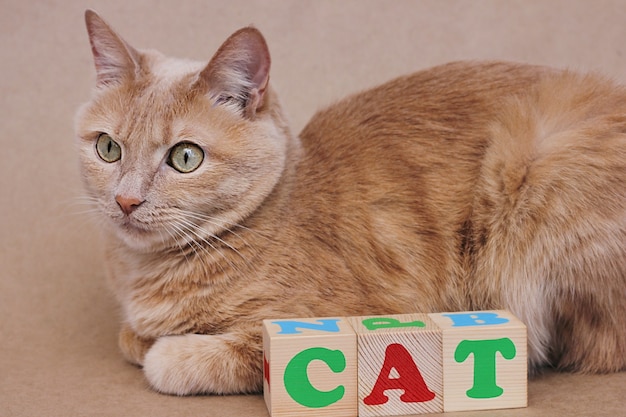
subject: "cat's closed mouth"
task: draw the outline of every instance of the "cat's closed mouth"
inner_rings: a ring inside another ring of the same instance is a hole
[[[124,215],[124,216],[115,220],[118,226],[123,229],[126,233],[131,234],[139,234],[144,235],[154,233],[154,227],[150,227],[149,225],[144,223],[131,215],[132,216],[128,216]]]

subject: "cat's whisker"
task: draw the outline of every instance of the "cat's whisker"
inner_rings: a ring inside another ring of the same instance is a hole
[[[76,196],[72,198],[64,201],[60,203],[58,207],[58,211],[62,211],[62,215],[89,214],[99,214],[102,212],[99,208],[100,203],[97,198],[92,197],[88,196]]]
[[[227,222],[222,222],[218,219],[213,217],[190,211],[178,209],[177,210],[180,217],[178,220],[185,218],[190,220],[185,220],[186,224],[201,232],[201,233],[198,237],[209,235],[209,236],[237,252],[237,249],[221,238],[214,233],[209,232],[191,220],[197,220],[219,227],[223,227],[229,223]],[[228,228],[223,231],[233,235],[240,239],[246,246],[249,246],[247,241],[239,234]],[[230,223],[236,227],[243,227],[232,223]]]
[[[237,271],[238,269],[236,265],[206,237],[201,233],[206,231],[195,224],[185,219],[179,219],[178,223],[185,228],[185,230],[192,234],[196,239],[193,241],[208,254],[216,261],[214,257],[208,249],[201,245],[201,242],[207,245],[223,258],[233,270]],[[246,260],[242,254],[230,245],[222,240],[211,234],[211,238],[215,239],[226,245],[230,249],[234,251],[244,260]]]
[[[64,211],[73,211],[72,209],[76,207],[80,207],[95,208],[97,207],[98,203],[97,199],[91,197],[85,196],[79,196],[81,197],[76,197],[66,200],[65,200],[60,203],[60,207],[64,209],[70,209]]]
[[[186,253],[185,253],[183,245],[179,242],[179,240],[181,236],[174,230],[174,231],[169,228],[165,227],[167,228],[159,229],[158,231],[162,242],[165,242],[165,239],[163,235],[163,230],[165,231],[172,241],[174,241],[179,250],[183,255],[184,256],[187,263],[188,265],[190,261]]]
[[[262,238],[271,241],[269,238],[256,231],[238,223],[222,222],[218,218],[195,212],[184,210],[180,210],[181,215],[182,215],[193,220],[198,220],[215,226],[222,227],[230,224],[230,227],[224,230],[223,233],[228,233],[239,239],[248,250],[257,253],[254,245],[250,245],[243,235],[233,230],[238,228]],[[236,251],[246,263],[250,266],[252,265],[246,257],[245,257],[231,245],[226,242],[214,233],[209,233],[200,226],[198,225],[193,225],[202,231],[206,235],[211,235],[211,237],[225,244],[230,248]]]
[[[183,226],[177,224],[173,226],[173,233],[177,236],[173,239],[178,243],[176,243],[184,257],[188,265],[192,265],[183,246],[178,240],[183,240],[188,248],[193,252],[195,258],[199,260],[200,256],[198,250],[200,249],[215,261],[214,256],[203,247],[197,244],[193,238],[189,234]],[[204,261],[200,263],[206,274],[208,274]]]
[[[80,227],[76,225],[102,226],[105,222],[102,216],[102,212],[98,207],[98,201],[96,198],[84,195],[76,195],[71,198],[61,201],[51,208],[51,212],[50,221],[55,221],[64,224],[71,224],[75,227]]]
[[[216,226],[226,226],[226,231],[242,239],[246,243],[240,234],[236,233],[232,228],[238,228],[253,233],[257,236],[261,237],[265,239],[270,240],[270,239],[257,231],[239,223],[228,222],[215,217],[202,214],[190,211],[182,211],[185,215],[196,220],[203,221]]]
[[[198,249],[209,256],[215,265],[217,265],[222,270],[222,274],[226,272],[221,264],[211,251],[198,242],[198,239],[203,239],[195,231],[179,219],[178,219],[176,223],[172,225],[180,237],[187,242],[187,244],[197,257],[199,257]],[[216,248],[209,242],[205,242],[213,249]],[[205,263],[202,263],[204,269],[207,274]],[[231,263],[231,267],[236,270],[236,268]],[[225,256],[218,251],[222,256]]]
[[[101,216],[102,212],[97,208],[94,207],[90,208],[86,208],[82,210],[78,210],[66,211],[60,214],[60,215],[64,217],[69,216],[75,217],[73,216],[86,216],[90,217],[95,216]]]
[[[208,233],[205,229],[191,221],[185,219],[181,219],[181,223],[182,222],[191,229],[193,229],[195,235],[208,243],[209,243],[204,235],[208,235],[210,237],[223,244],[233,251],[238,252],[237,249],[216,235],[212,233]]]
[[[218,236],[214,234],[210,234],[210,237],[215,240],[221,243],[236,253],[243,259],[245,260],[245,258],[241,253],[240,251],[224,240],[222,239]],[[195,230],[205,232],[205,230],[199,226],[191,222],[185,221],[188,225],[193,227],[194,229]],[[202,240],[206,241],[206,238],[202,238]],[[197,236],[200,237],[199,233]]]
[[[196,247],[194,244],[194,239],[189,234],[184,227],[178,224],[173,224],[172,227],[173,233],[175,236],[175,240],[177,245],[181,250],[184,253],[183,245],[178,240],[183,240],[186,244],[187,247],[191,249],[197,257],[198,253]],[[186,253],[185,256],[186,258]]]

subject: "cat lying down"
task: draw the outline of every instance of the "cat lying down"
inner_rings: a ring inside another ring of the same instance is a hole
[[[250,27],[239,30],[224,42],[208,64],[171,58],[131,47],[93,11],[85,14],[98,80],[92,99],[78,110],[76,133],[86,193],[98,210],[106,244],[107,276],[124,313],[119,345],[127,360],[142,367],[149,382],[156,391],[173,394],[259,392],[262,388],[261,319],[497,309],[509,309],[528,326],[530,372],[549,366],[565,370],[602,373],[626,370],[626,88],[600,77],[534,66],[496,62],[459,62],[424,70],[347,98],[317,113],[298,137],[292,134],[269,79],[270,55],[262,33]]]

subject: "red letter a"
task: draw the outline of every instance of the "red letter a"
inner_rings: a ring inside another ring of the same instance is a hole
[[[435,398],[435,393],[430,391],[426,385],[422,376],[411,356],[404,346],[397,344],[391,344],[386,348],[384,363],[371,393],[363,400],[366,405],[379,405],[384,404],[388,401],[388,397],[383,393],[387,390],[394,389],[399,389],[404,390],[404,394],[400,395],[400,400],[405,403],[412,402],[424,402],[429,401]],[[396,368],[399,378],[389,378],[392,369]]]

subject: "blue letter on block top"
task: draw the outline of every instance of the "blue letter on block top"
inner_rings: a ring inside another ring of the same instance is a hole
[[[487,312],[469,312],[465,313],[461,313],[441,314],[452,319],[454,327],[469,326],[484,326],[502,324],[508,323],[509,319],[503,317],[499,317],[497,313]]]
[[[336,333],[340,331],[338,323],[341,319],[318,319],[316,323],[312,323],[299,321],[289,320],[273,321],[272,323],[280,326],[282,330],[276,334],[299,334],[303,332],[298,328]]]

